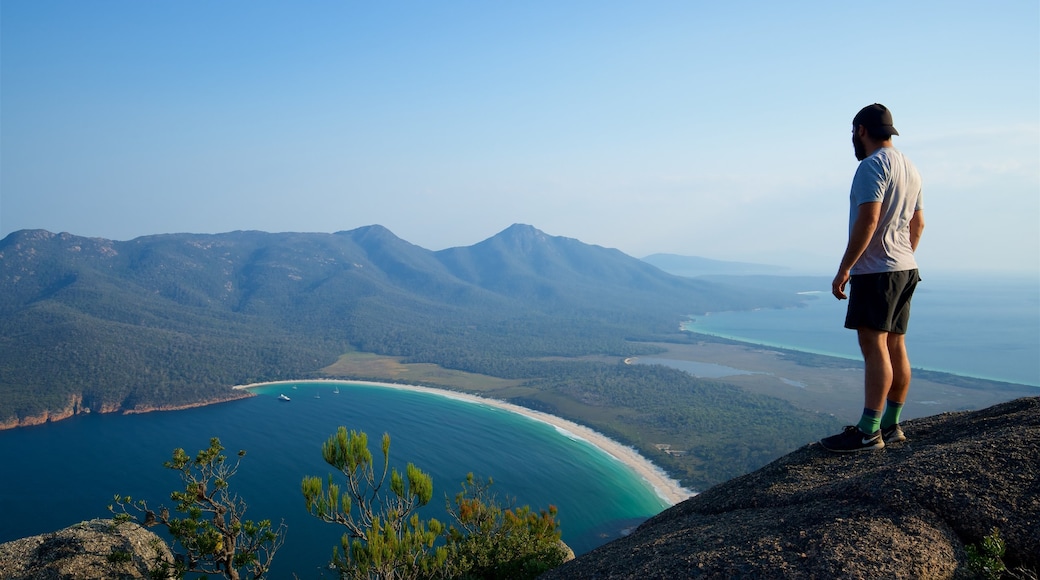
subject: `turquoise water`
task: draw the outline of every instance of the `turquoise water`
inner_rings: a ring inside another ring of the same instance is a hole
[[[1035,278],[989,278],[967,279],[925,275],[913,298],[911,321],[906,340],[912,365],[918,368],[1040,387],[1040,282]],[[854,359],[860,358],[855,332],[843,328],[847,302],[834,299],[829,292],[830,279],[820,278],[818,283],[803,289],[804,307],[736,312],[720,312],[697,317],[684,327],[691,331],[760,344]]]
[[[430,394],[356,385],[339,385],[340,394],[334,394],[332,383],[300,383],[296,389],[283,385],[254,389],[258,396],[245,400],[181,411],[122,416],[112,415],[82,416],[52,424],[0,432],[0,542],[59,529],[86,519],[108,516],[106,508],[116,493],[147,499],[156,506],[180,483],[175,473],[162,467],[174,448],[183,447],[191,454],[207,446],[210,437],[219,436],[229,455],[242,448],[248,452],[232,485],[248,503],[250,519],[285,519],[289,529],[286,543],[276,558],[273,577],[318,577],[344,530],[306,515],[299,484],[305,475],[325,476],[331,471],[321,458],[320,445],[341,425],[368,433],[374,454],[383,431],[391,433],[391,463],[401,469],[409,461],[432,474],[436,492],[426,515],[443,519],[444,497],[454,495],[468,472],[493,477],[499,498],[512,497],[537,509],[557,505],[564,540],[579,554],[617,537],[622,529],[661,511],[667,505],[646,482],[621,463],[586,442],[567,437],[553,427],[507,411]],[[279,392],[292,397],[291,403],[277,401]]]

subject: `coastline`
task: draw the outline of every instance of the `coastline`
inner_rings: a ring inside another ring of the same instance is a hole
[[[670,505],[674,505],[696,494],[683,487],[659,467],[633,449],[622,444],[586,426],[549,414],[499,400],[446,389],[381,382],[334,379],[304,379],[306,380],[278,381],[235,386],[233,389],[240,390],[284,384],[291,384],[312,382],[379,387],[431,394],[474,404],[480,404],[514,413],[552,426],[566,436],[584,441],[617,460],[633,471],[653,488],[658,496]]]
[[[125,415],[184,410],[233,401],[252,394],[247,393],[241,396],[218,397],[195,402],[170,405],[149,406],[145,405],[127,409],[114,405],[103,405],[94,409],[82,405],[82,395],[74,395],[70,397],[69,404],[58,410],[45,410],[36,415],[6,420],[0,419],[0,431],[25,427],[37,426],[65,420],[75,416],[96,413],[100,414],[121,413]]]

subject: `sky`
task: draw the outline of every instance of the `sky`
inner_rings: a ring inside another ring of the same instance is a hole
[[[926,229],[917,255],[922,271],[1040,273],[1040,4],[1035,0],[834,2],[704,1],[401,1],[1,0],[0,5],[0,237],[25,228],[120,240],[161,233],[217,233],[237,230],[336,232],[379,223],[411,243],[433,250],[476,244],[517,222],[638,257],[665,253],[788,266],[794,270],[833,274],[847,241],[849,187],[856,165],[851,143],[851,119],[860,108],[877,101],[891,108],[898,131],[894,144],[914,161],[923,177]]]

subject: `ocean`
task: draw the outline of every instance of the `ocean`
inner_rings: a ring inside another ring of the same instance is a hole
[[[321,458],[321,444],[341,426],[367,432],[374,455],[379,455],[378,442],[385,431],[391,435],[391,463],[401,470],[409,461],[433,475],[434,497],[423,515],[445,520],[444,499],[454,496],[469,472],[494,479],[493,491],[502,499],[539,509],[557,506],[564,540],[579,554],[595,548],[669,505],[631,469],[585,441],[570,436],[549,425],[504,410],[430,394],[358,385],[340,385],[336,395],[332,383],[298,383],[295,388],[285,385],[256,388],[254,398],[181,411],[130,415],[87,415],[45,425],[0,432],[0,542],[52,531],[81,521],[110,515],[106,508],[116,493],[146,500],[154,506],[164,502],[180,482],[175,472],[161,467],[177,446],[192,454],[208,446],[209,437],[219,437],[230,458],[241,448],[248,452],[232,485],[249,505],[248,518],[285,520],[289,527],[285,545],[277,554],[271,578],[319,577],[344,529],[307,515],[299,486],[304,475],[325,476],[333,471]],[[293,399],[287,404],[276,399],[281,392]]]
[[[928,274],[925,270],[912,302],[911,319],[906,339],[912,367],[1031,386],[1040,386],[1040,281],[1035,277],[956,277]],[[746,342],[857,360],[861,360],[855,333],[843,327],[847,302],[834,299],[830,292],[830,278],[808,278],[802,288],[792,289],[789,280],[754,279],[759,288],[775,284],[778,291],[795,292],[804,299],[801,307],[734,312],[717,312],[694,317],[682,326],[690,331]]]

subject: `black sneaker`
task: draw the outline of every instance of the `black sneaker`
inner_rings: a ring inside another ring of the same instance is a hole
[[[906,437],[899,424],[894,424],[881,430],[883,441],[887,444],[902,442],[906,440]]]
[[[848,453],[862,451],[882,449],[885,444],[880,430],[871,434],[867,434],[863,432],[856,426],[846,426],[842,433],[821,439],[820,444],[829,451],[840,453]]]

